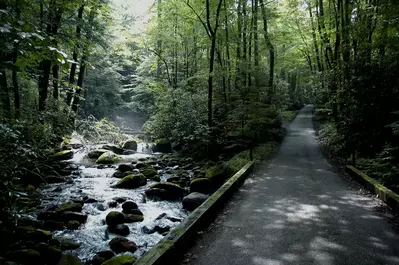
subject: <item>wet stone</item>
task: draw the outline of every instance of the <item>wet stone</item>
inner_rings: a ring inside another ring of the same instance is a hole
[[[112,226],[108,226],[108,231],[115,234],[123,236],[126,236],[130,234],[130,231],[128,226],[123,224],[118,224],[120,225]]]
[[[117,238],[113,238],[109,243],[110,248],[116,253],[129,252],[133,253],[137,250],[137,246],[134,242],[122,237],[115,237]]]

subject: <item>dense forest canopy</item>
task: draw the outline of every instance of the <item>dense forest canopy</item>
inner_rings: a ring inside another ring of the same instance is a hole
[[[397,135],[399,131],[398,107],[399,37],[399,4],[392,0],[283,0],[275,1],[253,0],[156,0],[151,7],[152,14],[145,31],[133,28],[135,17],[127,11],[135,6],[117,5],[110,0],[2,0],[0,4],[0,52],[1,134],[4,161],[13,161],[14,169],[35,151],[52,149],[60,143],[61,137],[69,135],[88,120],[99,120],[106,117],[116,122],[122,116],[130,126],[143,128],[153,141],[166,139],[172,142],[175,150],[211,157],[239,152],[265,141],[279,141],[283,135],[281,124],[286,110],[297,110],[307,103],[317,104],[320,117],[328,122],[324,132],[330,136],[329,140],[335,145],[337,154],[343,157],[379,158],[390,165],[386,175],[391,179],[399,173],[394,165],[399,159]],[[6,164],[1,174],[6,180],[17,173]]]

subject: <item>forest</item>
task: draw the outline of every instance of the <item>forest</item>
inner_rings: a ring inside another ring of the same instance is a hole
[[[399,1],[388,0],[155,0],[149,9],[151,16],[143,32],[134,31],[135,17],[128,12],[128,7],[135,8],[134,0],[118,5],[112,0],[0,0],[0,180],[1,231],[8,231],[18,217],[18,200],[39,188],[31,179],[41,179],[54,170],[53,153],[64,150],[63,146],[72,135],[79,135],[86,144],[118,144],[130,137],[123,134],[127,129],[145,134],[141,139],[156,144],[169,144],[180,157],[196,161],[211,161],[207,165],[232,160],[240,165],[249,159],[249,153],[259,159],[270,156],[284,137],[286,126],[305,104],[315,105],[314,121],[320,142],[334,158],[343,163],[353,163],[394,191],[399,192]],[[0,257],[7,256],[10,249],[1,247]]]

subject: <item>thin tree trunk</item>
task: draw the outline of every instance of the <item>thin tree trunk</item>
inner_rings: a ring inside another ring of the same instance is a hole
[[[59,68],[60,68],[58,64],[54,64],[52,68],[53,78],[53,95],[54,99],[58,100],[59,96]]]
[[[14,96],[14,117],[19,120],[20,114],[20,94],[18,80],[18,75],[16,70],[13,70],[12,73],[13,92]],[[13,63],[16,64],[18,57],[18,51],[19,47],[18,42],[14,42]],[[20,0],[16,0],[15,4],[16,17],[18,21],[20,18]]]
[[[72,105],[72,110],[76,113],[77,113],[81,99],[81,92],[83,87],[83,83],[86,69],[86,63],[87,57],[88,56],[84,55],[80,63],[80,67],[78,77],[77,83],[77,87],[75,93]]]
[[[83,3],[82,5],[78,11],[78,23],[76,29],[77,48],[76,46],[73,53],[73,59],[74,63],[71,66],[71,68],[69,78],[69,87],[66,100],[66,104],[69,106],[71,103],[73,97],[73,93],[74,89],[73,86],[75,83],[75,77],[77,65],[78,57],[78,52],[80,44],[81,34],[81,27],[80,23],[82,22],[83,14],[85,5]]]
[[[308,7],[311,23],[312,31],[312,35],[315,52],[317,67],[318,67],[318,71],[321,72],[323,71],[322,66],[320,59],[320,57],[318,45],[316,35],[316,31],[313,18],[313,13],[311,9],[312,9],[311,4],[312,3],[308,2]]]
[[[4,69],[0,69],[0,83],[1,95],[3,114],[3,118],[7,119],[11,119],[11,107],[9,94],[9,90],[7,84],[7,78],[5,69],[3,68]]]
[[[226,43],[225,47],[226,51],[227,62],[226,67],[227,65],[227,91],[228,95],[226,96],[227,98],[227,102],[230,102],[231,88],[231,77],[230,73],[231,67],[230,59],[229,34],[228,27],[227,12],[226,1],[224,1],[225,17],[224,16],[225,28],[225,35]]]
[[[259,50],[258,31],[258,0],[254,0],[253,17],[253,24],[254,44],[254,64],[255,72],[254,70],[255,84],[256,88],[258,89],[260,85],[259,82],[259,56]]]
[[[236,89],[240,89],[241,84],[240,80],[242,63],[241,62],[241,57],[242,29],[242,15],[241,4],[242,0],[240,0],[238,1],[237,12],[238,34],[236,49],[236,70],[235,83],[235,87]]]

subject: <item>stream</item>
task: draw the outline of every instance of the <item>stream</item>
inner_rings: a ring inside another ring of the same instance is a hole
[[[74,157],[68,161],[72,173],[68,176],[74,181],[47,185],[40,190],[41,208],[45,210],[53,209],[62,203],[73,201],[82,201],[82,198],[90,198],[90,203],[84,203],[82,213],[89,215],[87,221],[76,230],[69,229],[54,231],[52,236],[70,238],[82,245],[77,249],[68,252],[77,256],[84,262],[88,262],[97,252],[109,249],[109,241],[118,235],[108,232],[105,220],[107,214],[111,211],[122,212],[122,203],[118,203],[116,207],[111,207],[107,204],[116,200],[124,201],[124,199],[135,202],[144,215],[144,222],[126,223],[130,230],[130,234],[125,237],[137,244],[138,250],[131,255],[137,258],[141,256],[161,240],[164,236],[157,232],[148,234],[148,228],[153,228],[156,224],[172,228],[176,227],[189,213],[182,209],[181,201],[171,201],[153,200],[146,198],[144,192],[154,181],[149,180],[146,185],[135,189],[121,189],[110,187],[121,179],[113,177],[118,164],[129,164],[135,161],[153,157],[160,154],[151,154],[146,143],[139,143],[137,152],[129,155],[120,155],[122,162],[112,165],[96,165],[94,161],[86,157],[89,150],[96,149],[101,145],[88,145],[75,151]],[[166,173],[174,169],[179,169],[179,165],[171,166],[160,166],[156,165],[162,182],[166,181],[171,174]]]

